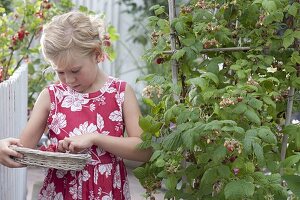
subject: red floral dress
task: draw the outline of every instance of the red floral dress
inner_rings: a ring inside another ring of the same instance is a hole
[[[122,108],[124,100],[124,94],[126,83],[110,76],[103,87],[97,92],[85,94],[76,92],[67,86],[62,84],[55,84],[48,87],[51,100],[51,108],[47,123],[48,123],[49,133],[51,143],[57,144],[59,140],[69,137],[90,133],[99,132],[97,133],[118,137],[123,137],[124,127],[122,112]],[[93,145],[87,152],[92,156],[92,160],[80,171],[69,171],[53,169],[48,169],[38,200],[71,200],[75,199],[92,200],[117,200],[130,199],[129,187],[127,177],[127,173],[122,159]]]

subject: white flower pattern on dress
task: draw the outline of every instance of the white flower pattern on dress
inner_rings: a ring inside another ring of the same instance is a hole
[[[102,197],[102,200],[113,200],[112,192],[110,192],[110,193]]]
[[[103,174],[101,175],[105,174],[106,178],[111,175],[112,165],[111,163],[107,164],[100,164],[99,166],[99,170],[100,174]]]
[[[97,126],[100,132],[101,132],[104,127],[104,120],[102,116],[101,115],[97,113]]]
[[[62,193],[59,193],[55,195],[54,200],[64,200],[63,195]]]
[[[59,133],[60,135],[61,130],[59,129],[65,128],[67,124],[66,117],[66,115],[61,113],[57,113],[57,114],[52,115],[52,121],[49,127],[49,128],[53,130],[54,133],[58,135]]]
[[[56,173],[57,178],[63,178],[67,173],[67,171],[65,170],[57,170]]]
[[[116,188],[120,189],[121,187],[121,181],[120,168],[118,164],[116,167],[116,170],[114,174],[113,187]]]
[[[54,183],[49,183],[51,184],[48,184],[45,190],[42,190],[42,196],[39,195],[39,199],[44,200],[51,200],[54,195],[56,194],[55,189],[55,187]]]
[[[122,121],[122,112],[118,110],[113,111],[111,114],[110,112],[109,119],[112,121]]]
[[[85,124],[81,124],[80,123],[79,128],[73,128],[75,129],[71,132],[70,133],[70,137],[75,136],[84,135],[82,134],[89,133],[94,133],[97,129],[96,125],[95,125],[92,123],[89,125],[87,121],[85,122],[83,123]]]
[[[124,181],[123,190],[123,195],[125,198],[125,200],[130,200],[131,199],[129,187],[128,179],[126,179],[125,183]]]
[[[89,100],[83,97],[86,95],[79,93],[78,93],[74,91],[69,91],[70,93],[70,95],[66,96],[63,101],[61,106],[65,108],[71,108],[71,111],[81,111],[82,109],[82,105],[88,104]]]

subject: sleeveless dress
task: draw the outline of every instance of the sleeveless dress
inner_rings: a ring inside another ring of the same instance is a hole
[[[98,91],[84,94],[76,92],[69,87],[63,84],[55,84],[48,86],[51,102],[51,107],[49,116],[47,121],[51,143],[57,144],[59,140],[70,137],[87,133],[103,134],[118,137],[123,137],[124,127],[122,112],[126,82],[117,79],[110,76],[102,88]],[[38,199],[43,200],[75,200],[79,199],[88,200],[125,200],[130,199],[129,187],[126,169],[122,159],[93,145],[88,151],[92,158],[91,162],[88,163],[82,171],[68,171],[49,168],[39,195]]]

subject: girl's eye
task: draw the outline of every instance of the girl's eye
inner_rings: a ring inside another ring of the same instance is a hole
[[[63,72],[57,72],[58,75],[63,75],[65,73]]]
[[[72,71],[72,73],[77,73],[81,70],[79,69],[77,70]]]

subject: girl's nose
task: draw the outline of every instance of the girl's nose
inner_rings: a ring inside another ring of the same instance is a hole
[[[70,74],[68,75],[66,74],[65,78],[66,84],[71,85],[75,82],[75,78],[74,75]]]

